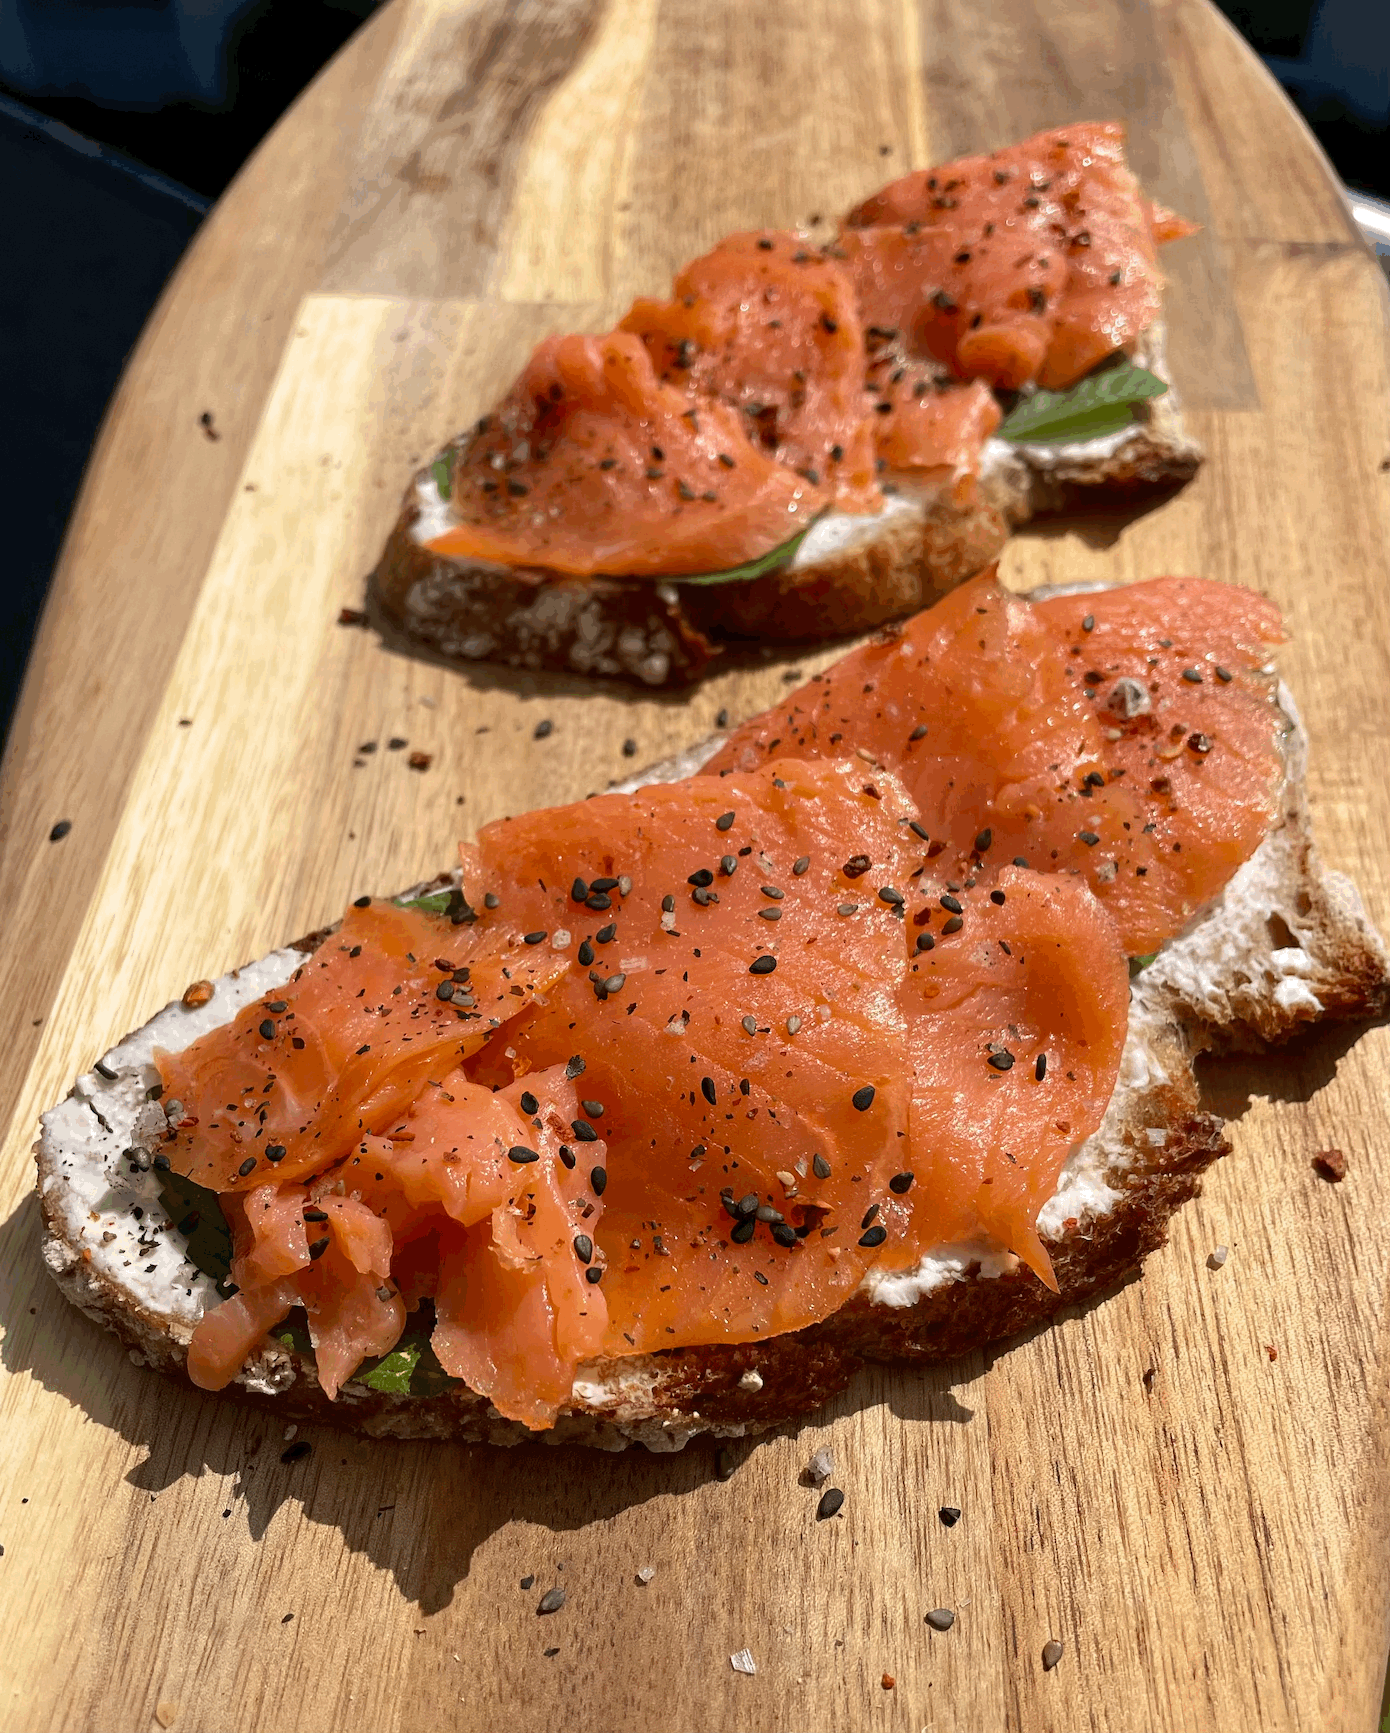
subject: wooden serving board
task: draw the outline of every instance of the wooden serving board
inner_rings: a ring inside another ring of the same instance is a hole
[[[413,466],[483,407],[545,331],[601,324],[726,230],[832,214],[897,172],[1076,117],[1126,117],[1135,165],[1154,194],[1207,226],[1166,258],[1176,379],[1210,462],[1185,493],[1143,516],[1038,527],[1009,546],[1004,573],[1016,585],[1195,571],[1268,589],[1287,611],[1286,668],[1312,735],[1312,795],[1322,849],[1389,922],[1390,404],[1385,283],[1359,243],[1318,149],[1248,51],[1204,0],[761,0],[400,0],[377,15],[271,136],[204,228],[136,351],[90,466],[4,767],[0,903],[7,917],[3,977],[0,1424],[0,1727],[30,1730],[551,1729],[1370,1729],[1390,1636],[1387,1372],[1390,1044],[1383,1029],[1334,1032],[1271,1059],[1209,1072],[1235,1146],[1140,1283],[1032,1338],[932,1373],[875,1371],[804,1428],[734,1445],[727,1481],[707,1444],[675,1456],[370,1444],[315,1430],[310,1457],[286,1464],[278,1421],[161,1383],[59,1298],[41,1267],[29,1151],[39,1113],[113,1040],[183,988],[331,918],[360,891],[391,891],[450,863],[457,838],[498,814],[576,797],[767,702],[826,655],[727,671],[684,700],[414,661],[335,619],[357,601]],[[821,1524],[797,1473],[819,1443],[834,1446],[844,1514]],[[1309,1157],[1332,1144],[1348,1156],[1344,1184],[1318,1179]],[[567,1605],[539,1618],[540,1592],[561,1583]],[[947,1634],[923,1624],[934,1607],[957,1613]]]

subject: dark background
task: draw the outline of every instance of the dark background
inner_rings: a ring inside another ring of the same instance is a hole
[[[286,107],[379,3],[371,0],[0,0],[0,166],[11,268],[0,276],[0,330],[6,334],[0,465],[10,496],[10,548],[0,581],[0,739],[6,731],[51,569],[106,402],[160,289],[208,208]],[[1305,114],[1347,185],[1390,199],[1390,0],[1220,0],[1222,8],[1255,47]]]

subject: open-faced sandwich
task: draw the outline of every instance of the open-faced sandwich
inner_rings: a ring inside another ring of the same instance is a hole
[[[1317,867],[1303,800],[1303,735],[1269,662],[1282,633],[1276,609],[1250,591],[1189,578],[1022,601],[983,575],[642,787],[487,825],[453,873],[395,899],[355,901],[339,923],[215,982],[200,982],[100,1059],[44,1118],[37,1154],[47,1262],[65,1293],[165,1372],[377,1434],[679,1446],[695,1431],[750,1431],[812,1410],[868,1359],[938,1359],[1003,1337],[1133,1272],[1224,1146],[1220,1124],[1200,1107],[1191,1062],[1201,1048],[1277,1041],[1322,1017],[1364,1016],[1386,1003],[1388,958],[1348,882]]]
[[[1183,433],[1164,370],[1158,244],[1191,233],[1191,226],[1145,199],[1126,162],[1119,124],[1080,123],[898,180],[853,210],[829,245],[790,230],[737,233],[678,274],[669,300],[639,300],[611,333],[543,341],[505,398],[416,476],[373,581],[377,604],[411,638],[446,656],[676,685],[697,677],[725,642],[816,640],[857,632],[914,612],[993,561],[1012,524],[1079,494],[1106,500],[1191,477],[1200,455]]]

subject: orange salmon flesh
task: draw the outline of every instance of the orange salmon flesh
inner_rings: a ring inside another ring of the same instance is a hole
[[[948,493],[963,505],[972,502],[985,442],[1003,419],[997,392],[1068,387],[1115,354],[1130,351],[1161,309],[1157,245],[1192,233],[1193,225],[1145,199],[1125,161],[1122,126],[1077,122],[1000,151],[908,175],[862,203],[829,246],[788,230],[733,234],[675,276],[670,299],[640,298],[609,335],[546,338],[505,398],[448,455],[443,486],[453,524],[427,542],[440,555],[571,577],[679,578],[735,571],[788,545],[823,509],[880,513],[887,492]]]
[[[1071,1150],[1097,1129],[1114,1089],[1126,1032],[1130,957],[1158,949],[1252,854],[1276,812],[1281,720],[1267,663],[1281,626],[1271,605],[1238,588],[1184,578],[1029,604],[982,578],[859,652],[732,735],[703,775],[496,821],[463,850],[463,902],[450,913],[365,899],[283,985],[180,1053],[156,1055],[168,1098],[182,1104],[165,1149],[174,1170],[218,1193],[234,1238],[233,1292],[196,1326],[188,1371],[205,1389],[225,1386],[269,1332],[302,1307],[323,1389],[332,1397],[365,1361],[388,1354],[427,1303],[437,1364],[531,1429],[553,1426],[585,1361],[701,1344],[758,1342],[835,1313],[873,1270],[907,1269],[939,1245],[980,1240],[1013,1253],[1048,1285],[1054,1277],[1035,1223]]]

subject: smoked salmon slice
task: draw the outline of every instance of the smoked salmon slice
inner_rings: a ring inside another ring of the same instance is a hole
[[[1130,955],[1151,955],[1211,899],[1257,847],[1274,817],[1283,768],[1279,747],[1284,727],[1268,659],[1283,633],[1277,608],[1240,588],[1198,579],[1164,578],[1110,590],[1031,603],[1005,592],[988,573],[955,591],[936,607],[856,652],[729,737],[707,769],[745,771],[778,755],[817,756],[862,751],[901,778],[931,838],[934,865],[956,877],[985,864],[1021,859],[1037,870],[1079,875],[1116,921]]]
[[[446,478],[454,525],[428,543],[437,553],[573,575],[680,576],[724,571],[770,552],[802,531],[830,498],[829,490],[781,463],[752,440],[738,411],[709,397],[694,408],[687,394],[657,379],[650,355],[638,337],[619,331],[603,337],[555,337],[542,342],[501,408],[480,421]]]
[[[362,1361],[389,1353],[422,1301],[433,1304],[432,1346],[441,1366],[529,1428],[553,1426],[585,1361],[706,1343],[755,1341],[812,1324],[843,1306],[871,1267],[906,1268],[940,1243],[988,1239],[1053,1280],[1034,1223],[1070,1149],[1098,1125],[1115,1082],[1126,1022],[1128,966],[1115,926],[1078,880],[1014,869],[947,880],[930,861],[918,808],[902,780],[859,759],[775,758],[753,769],[604,797],[490,824],[463,854],[465,919],[382,903],[359,907],[278,995],[159,1064],[183,1114],[168,1154],[178,1172],[213,1179],[234,1230],[233,1293],[197,1325],[189,1367],[205,1388],[225,1385],[266,1330],[303,1307],[323,1388],[332,1397]],[[353,1070],[368,1027],[383,1050],[376,1073]],[[330,1103],[331,1138],[315,1136],[318,1102]],[[262,1109],[277,1151],[258,1134]]]
[[[695,399],[711,397],[742,412],[752,438],[814,485],[825,484],[842,510],[878,511],[883,503],[876,481],[873,434],[865,404],[866,351],[853,282],[847,269],[796,233],[764,231],[735,234],[676,276],[670,301],[639,299],[619,327],[642,338],[663,383],[685,389]]]
[[[1162,282],[1156,258],[1156,244],[1192,232],[1191,225],[1144,200],[1124,157],[1124,128],[1116,123],[1077,123],[1046,131],[991,155],[970,156],[900,178],[851,211],[839,247],[854,277],[865,325],[894,330],[912,350],[944,362],[960,378],[978,378],[1007,391],[1035,382],[1051,390],[1069,387],[1112,353],[1129,348],[1159,315]]]

